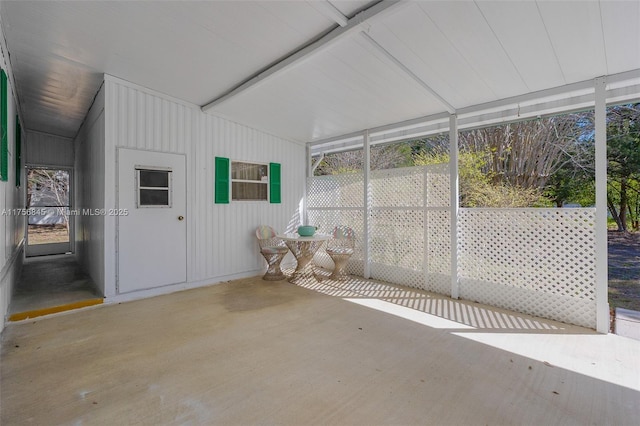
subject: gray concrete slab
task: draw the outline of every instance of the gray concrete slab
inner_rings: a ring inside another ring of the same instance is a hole
[[[640,342],[614,335],[602,335],[586,329],[435,295],[427,292],[365,280],[309,282],[297,286],[286,281],[266,282],[258,278],[240,280],[138,301],[97,307],[41,319],[9,324],[3,333],[1,357],[0,422],[4,425],[51,424],[113,425],[120,424],[160,425],[209,424],[352,425],[601,424],[632,425],[640,418]]]
[[[79,266],[74,255],[55,255],[51,256],[33,257],[25,259],[22,271],[9,307],[9,314],[15,314],[27,311],[33,311],[72,303],[84,300],[102,297],[92,280]]]

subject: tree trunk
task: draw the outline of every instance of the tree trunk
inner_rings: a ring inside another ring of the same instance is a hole
[[[619,215],[619,219],[623,226],[623,230],[627,232],[627,208],[628,204],[627,183],[627,178],[622,176],[620,183],[620,198]]]
[[[607,196],[607,204],[610,212],[615,221],[618,227],[618,231],[626,231],[625,227],[621,221],[614,204],[611,199]]]
[[[629,203],[628,206],[628,212],[632,228],[635,231],[637,231],[639,226],[639,222],[637,212],[633,212],[631,205],[633,203]],[[637,202],[636,204],[636,210],[637,208]]]

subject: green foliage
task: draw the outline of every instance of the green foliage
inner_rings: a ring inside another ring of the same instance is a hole
[[[640,213],[640,201],[638,195],[640,188],[640,104],[633,105],[622,105],[609,108],[607,118],[608,193],[607,191],[609,209],[618,226],[618,230],[626,231],[630,225],[635,229],[639,229]]]
[[[578,167],[573,163],[567,162],[565,166],[561,168],[548,178],[547,185],[544,189],[544,195],[557,207],[561,207],[566,204],[578,204],[581,206],[591,206],[595,205],[595,179],[592,167],[588,169],[583,169]]]
[[[546,207],[550,205],[549,200],[545,198],[539,188],[526,188],[512,184],[508,182],[494,179],[494,174],[484,172],[491,157],[489,149],[478,152],[469,151],[460,153],[458,160],[460,191],[460,206],[465,207],[501,207],[505,208],[528,207]],[[440,152],[422,152],[414,154],[414,165],[429,165],[449,162],[449,154]]]
[[[413,155],[413,165],[417,166],[432,165],[439,164],[448,163],[450,158],[448,153],[443,153],[427,152],[421,150],[414,154]]]

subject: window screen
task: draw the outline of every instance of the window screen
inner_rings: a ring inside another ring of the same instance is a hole
[[[268,168],[268,164],[261,164],[233,161],[231,170],[232,190],[232,200],[259,201],[264,201],[268,200],[268,187],[269,181]]]

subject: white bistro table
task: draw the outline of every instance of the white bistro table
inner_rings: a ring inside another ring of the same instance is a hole
[[[309,237],[301,236],[295,233],[289,233],[287,234],[280,234],[276,236],[283,240],[295,257],[297,261],[297,267],[288,282],[296,283],[302,280],[311,279],[316,280],[313,262],[313,257],[317,251],[325,241],[333,237],[328,234],[315,233],[314,235]]]

